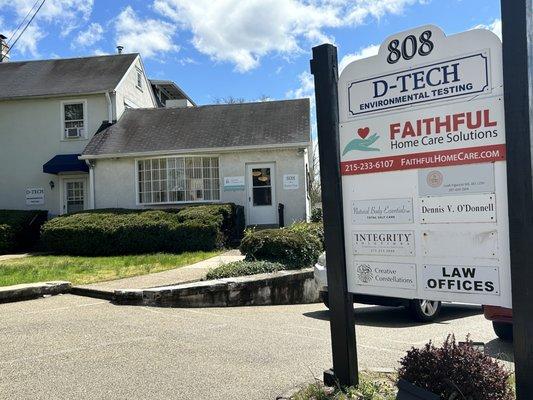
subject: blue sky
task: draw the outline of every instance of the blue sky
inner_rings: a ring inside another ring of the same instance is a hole
[[[16,45],[11,55],[11,61],[34,59],[74,57],[114,53],[116,44],[124,45],[126,52],[141,52],[149,77],[176,81],[198,104],[212,103],[215,99],[231,96],[253,101],[264,96],[274,99],[310,96],[312,92],[312,80],[308,72],[312,46],[326,42],[332,42],[339,47],[339,57],[344,63],[358,57],[372,55],[379,43],[390,34],[428,23],[439,25],[448,35],[480,25],[501,33],[499,0],[126,0],[47,0],[38,15]],[[9,37],[37,0],[0,0],[0,32]]]

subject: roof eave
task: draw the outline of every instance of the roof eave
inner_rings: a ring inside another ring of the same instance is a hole
[[[75,92],[77,93],[70,92],[55,94],[33,95],[20,96],[0,97],[0,101],[24,100],[29,99],[42,99],[49,98],[72,97],[78,97],[82,96],[103,94],[114,91],[114,89],[108,89],[106,90],[101,90],[89,92]]]
[[[301,142],[285,143],[265,145],[237,146],[227,147],[205,148],[171,150],[146,151],[144,152],[117,153],[99,154],[82,154],[78,159],[85,160],[99,159],[120,158],[144,157],[159,156],[191,154],[210,153],[224,153],[238,151],[247,151],[269,149],[269,150],[307,147],[311,145],[311,141]]]

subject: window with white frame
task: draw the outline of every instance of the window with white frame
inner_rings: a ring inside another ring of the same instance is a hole
[[[215,201],[220,200],[219,157],[167,157],[163,158],[146,159],[137,161],[138,177],[138,200],[140,204],[190,202]]]
[[[63,137],[66,139],[80,138],[85,136],[85,102],[72,102],[66,103],[62,103],[63,111],[63,123],[64,133]]]

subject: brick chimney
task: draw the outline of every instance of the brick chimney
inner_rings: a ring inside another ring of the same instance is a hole
[[[9,60],[9,55],[8,53],[9,47],[6,41],[7,37],[2,34],[0,34],[0,62],[8,62]]]

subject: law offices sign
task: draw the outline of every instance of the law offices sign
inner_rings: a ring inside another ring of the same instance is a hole
[[[487,30],[473,30],[448,37],[436,26],[424,26],[409,31],[393,35],[384,41],[377,56],[353,62],[344,69],[339,79],[340,149],[343,193],[346,260],[349,291],[356,293],[511,306],[505,151],[505,138],[501,41]],[[400,218],[393,221],[371,219],[364,212],[355,216],[347,210],[379,210],[396,202],[412,203],[412,218]],[[405,251],[385,241],[381,245],[375,240],[369,245],[361,243],[361,232],[378,237],[385,232],[413,232],[413,250]],[[398,275],[398,284],[391,278],[367,284],[361,278],[361,265],[365,265],[366,277],[387,271],[388,276]],[[481,251],[464,251],[451,245],[460,240]]]

